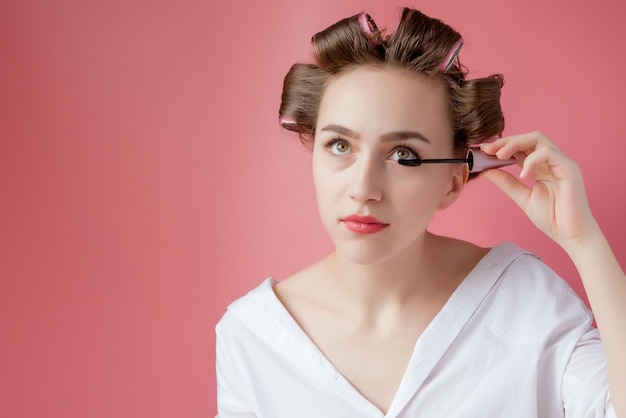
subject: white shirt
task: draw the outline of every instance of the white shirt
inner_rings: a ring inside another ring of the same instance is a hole
[[[411,417],[504,417],[508,418],[551,417],[616,417],[609,397],[605,355],[597,330],[592,327],[592,315],[569,286],[537,258],[512,244],[500,244],[492,249],[462,282],[416,342],[412,356],[388,412],[384,414],[356,390],[327,359],[294,320],[273,292],[274,279],[268,278],[258,287],[231,305],[216,327],[217,345],[218,418],[246,417],[268,418]]]

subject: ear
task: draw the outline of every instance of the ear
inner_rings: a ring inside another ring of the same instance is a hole
[[[453,170],[450,180],[448,189],[446,193],[439,204],[438,210],[444,210],[454,203],[460,194],[464,186],[467,182],[469,178],[469,167],[465,164],[458,164]]]

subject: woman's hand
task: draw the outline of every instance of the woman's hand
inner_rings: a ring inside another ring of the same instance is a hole
[[[488,170],[481,175],[492,181],[514,200],[526,213],[535,225],[562,246],[575,264],[587,293],[604,344],[609,374],[609,388],[616,413],[626,416],[626,358],[623,354],[626,343],[626,328],[623,320],[626,316],[626,277],[591,212],[587,200],[581,173],[578,165],[564,154],[544,135],[539,132],[504,137],[492,143],[480,145],[484,152],[502,159],[515,158],[522,170],[519,179],[505,171],[497,169]],[[523,181],[531,183],[528,187]]]
[[[513,157],[521,168],[520,179],[505,171],[497,169],[488,170],[481,174],[493,182],[516,202],[539,229],[565,248],[601,232],[589,208],[581,172],[579,166],[569,158],[548,138],[539,131],[525,134],[505,137],[490,143],[481,144],[481,148],[486,154],[494,155],[503,160]],[[533,180],[529,186],[522,181]]]

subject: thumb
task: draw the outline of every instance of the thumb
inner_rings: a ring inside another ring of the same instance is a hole
[[[530,191],[528,187],[521,182],[512,174],[506,171],[498,169],[485,170],[480,176],[486,178],[492,182],[513,200],[520,208],[524,209],[525,203],[529,197]]]

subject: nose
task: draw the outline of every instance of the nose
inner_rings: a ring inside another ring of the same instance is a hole
[[[353,171],[351,174],[349,194],[351,199],[363,203],[369,202],[370,203],[376,202],[381,200],[383,192],[384,170],[384,162],[366,156],[362,156],[352,166]]]

